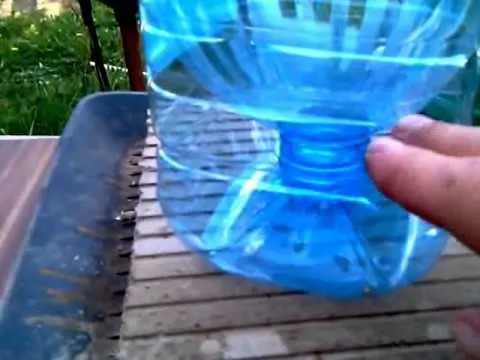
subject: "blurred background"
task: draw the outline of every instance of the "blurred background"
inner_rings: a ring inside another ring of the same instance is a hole
[[[81,97],[100,90],[99,84],[91,58],[89,38],[84,27],[77,1],[73,0],[0,0],[0,135],[60,135],[72,109]],[[93,13],[112,90],[130,89],[125,68],[119,31],[113,11],[97,1],[93,1]],[[476,123],[480,125],[480,102],[477,97]]]
[[[91,61],[89,39],[86,33],[76,1],[20,0],[0,0],[0,135],[58,135],[62,130],[72,109],[81,97],[100,90],[94,67]],[[94,17],[103,52],[105,63],[112,65],[108,71],[112,90],[129,89],[127,75],[123,70],[124,64],[119,30],[112,11],[100,3],[94,1]]]

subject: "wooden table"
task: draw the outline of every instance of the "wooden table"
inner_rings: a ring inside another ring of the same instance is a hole
[[[129,283],[124,304],[120,359],[134,360],[175,359],[288,359],[292,360],[397,359],[451,359],[456,357],[450,331],[450,320],[457,309],[480,305],[480,264],[479,259],[452,239],[449,244],[444,257],[433,272],[417,284],[383,299],[368,299],[352,303],[343,303],[297,293],[286,292],[272,286],[259,286],[248,281],[221,273],[189,250],[169,229],[156,200],[155,138],[150,134],[145,146],[141,182],[141,198],[137,210],[136,236],[133,245]],[[18,252],[51,156],[57,139],[21,139],[0,140],[0,195],[4,205],[0,210],[0,255],[1,273],[10,268]],[[6,279],[2,277],[2,289]]]
[[[0,299],[3,294],[10,270],[21,246],[21,242],[32,216],[39,189],[47,171],[49,163],[57,142],[56,138],[1,137],[0,137],[0,198],[2,202],[0,209]]]
[[[136,233],[131,261],[130,280],[125,299],[121,335],[121,359],[288,359],[292,360],[401,359],[455,359],[455,350],[450,329],[451,320],[456,310],[480,305],[480,260],[452,238],[449,242],[444,257],[433,272],[416,284],[387,297],[376,299],[369,298],[355,302],[339,302],[255,284],[247,280],[224,274],[190,251],[171,231],[157,203],[156,190],[156,140],[151,132],[145,144],[142,163],[143,171],[140,183],[141,195],[137,210]],[[179,115],[174,122],[178,128],[193,126],[183,122],[195,121],[195,115],[183,118]],[[213,127],[201,135],[214,140],[219,127]]]

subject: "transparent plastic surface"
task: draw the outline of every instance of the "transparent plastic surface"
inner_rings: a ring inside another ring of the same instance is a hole
[[[155,127],[161,143],[158,157],[159,179],[158,194],[163,208],[177,234],[193,248],[203,253],[215,264],[226,271],[259,280],[339,298],[353,298],[368,294],[384,294],[419,279],[429,271],[443,250],[448,234],[408,212],[381,194],[371,182],[364,165],[364,154],[371,137],[388,131],[402,116],[423,111],[428,114],[437,111],[450,121],[458,121],[472,112],[470,94],[477,82],[468,79],[478,72],[472,56],[477,48],[480,2],[443,0],[393,2],[385,0],[341,1],[299,0],[185,1],[141,0],[141,16]],[[165,98],[172,100],[173,105],[165,109]],[[448,114],[440,109],[447,104]]]
[[[479,78],[478,58],[476,55],[471,57],[465,68],[457,74],[441,92],[438,96],[434,99],[423,109],[422,114],[435,119],[451,123],[457,123],[465,125],[473,125],[474,121],[475,102],[477,97]]]

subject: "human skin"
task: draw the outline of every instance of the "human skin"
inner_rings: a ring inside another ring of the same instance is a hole
[[[367,151],[366,160],[369,171],[378,188],[389,197],[396,201],[408,210],[449,231],[459,240],[475,252],[480,253],[480,128],[446,124],[418,115],[403,118],[392,131],[391,136],[384,136],[373,139]],[[458,313],[453,324],[453,332],[459,349],[466,355],[467,359],[480,360],[480,311],[472,310],[465,310]]]

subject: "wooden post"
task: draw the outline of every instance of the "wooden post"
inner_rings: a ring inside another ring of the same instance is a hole
[[[145,91],[145,80],[143,74],[143,67],[140,52],[140,38],[137,20],[137,11],[127,11],[126,7],[114,7],[114,11],[120,30],[124,54],[125,63],[128,70],[128,74],[131,90],[136,91]]]
[[[109,79],[106,71],[100,44],[98,36],[96,30],[92,12],[93,12],[91,0],[78,0],[80,6],[81,14],[84,24],[87,29],[90,39],[91,54],[93,62],[94,62],[98,80],[102,91],[108,91],[111,89]]]

